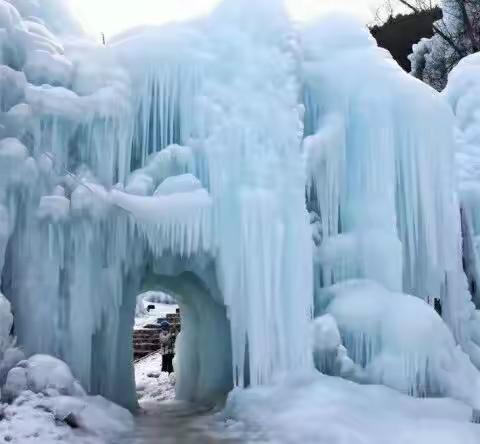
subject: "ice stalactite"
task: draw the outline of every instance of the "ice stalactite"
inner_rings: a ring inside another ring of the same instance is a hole
[[[454,153],[453,118],[439,95],[413,79],[406,77],[382,51],[378,49],[368,35],[355,26],[342,39],[328,32],[336,22],[331,20],[303,32],[305,50],[304,73],[309,99],[305,115],[313,134],[306,139],[305,148],[312,165],[320,164],[310,172],[315,187],[313,198],[316,202],[326,237],[324,247],[319,248],[320,267],[319,271],[320,285],[328,285],[348,278],[363,277],[376,280],[390,290],[411,293],[432,304],[435,298],[441,299],[444,318],[462,345],[470,341],[468,323],[472,314],[470,298],[461,265],[460,225],[453,173],[451,168]],[[433,113],[440,128],[429,125],[422,116]],[[341,172],[333,176],[324,172],[328,170]],[[336,251],[329,262],[327,251]]]
[[[135,307],[134,293],[142,287],[143,277],[152,271],[169,275],[168,256],[178,264],[170,272],[172,278],[193,268],[199,280],[217,284],[197,301],[186,297],[184,311],[193,338],[197,318],[210,316],[229,333],[217,348],[226,352],[209,360],[218,364],[222,378],[214,378],[215,370],[205,364],[202,356],[194,373],[179,383],[179,397],[194,400],[227,390],[234,383],[255,385],[270,381],[276,373],[311,364],[308,342],[308,321],[312,310],[310,233],[304,199],[304,165],[300,149],[302,128],[297,75],[298,50],[290,25],[279,3],[273,1],[263,12],[271,11],[269,30],[264,29],[259,15],[244,28],[242,5],[228,2],[207,19],[193,24],[144,29],[115,38],[109,48],[99,47],[80,39],[49,37],[46,29],[30,26],[20,42],[11,42],[13,69],[5,68],[4,75],[12,86],[1,96],[8,128],[24,151],[21,158],[38,172],[21,190],[3,187],[7,201],[21,202],[7,212],[14,220],[6,247],[5,289],[15,308],[19,338],[28,353],[44,352],[65,358],[88,391],[103,393],[126,405],[133,405],[133,391],[115,389],[120,385],[132,388],[128,346],[121,347],[120,339],[127,341]],[[294,339],[286,340],[283,325],[292,320],[298,325]],[[198,334],[202,344],[213,340],[213,329]],[[194,352],[192,339],[186,338],[182,357]],[[42,298],[43,308],[32,314],[26,308]],[[188,358],[180,359],[179,373],[188,373]],[[43,335],[30,335],[29,328],[42,325]],[[15,12],[12,20],[21,27],[27,22]],[[228,66],[223,61],[234,54],[235,60]],[[10,152],[17,145],[6,140]],[[204,263],[212,264],[206,274]]]
[[[381,332],[382,305],[391,294],[400,307],[418,305],[427,313],[412,330],[427,350],[432,333],[423,323],[433,319],[446,343],[450,375],[474,374],[462,358],[443,323],[428,305],[441,300],[442,316],[457,341],[478,365],[476,319],[461,262],[460,219],[453,174],[453,116],[440,96],[407,76],[375,46],[361,26],[346,19],[330,18],[300,31],[291,24],[280,1],[226,0],[210,16],[190,23],[135,29],[116,37],[105,47],[92,43],[83,36],[51,35],[46,26],[35,26],[8,3],[0,0],[0,19],[8,40],[2,40],[0,114],[0,257],[3,291],[13,304],[19,339],[27,353],[50,353],[65,359],[87,390],[105,395],[132,408],[135,404],[130,339],[137,294],[158,284],[177,294],[184,313],[185,333],[180,340],[178,397],[199,402],[226,392],[234,385],[253,386],[273,382],[278,374],[313,368],[309,326],[314,310],[336,322],[343,345],[334,352],[339,373],[371,370],[370,379],[416,395],[434,391],[424,377],[427,361],[438,357],[425,352],[409,367],[415,340],[396,338],[402,328]],[[325,294],[350,279],[367,279],[377,283],[368,288],[380,298],[370,305],[373,331],[348,312],[357,301],[332,302]],[[402,345],[398,372],[376,344]],[[473,234],[478,221],[470,211]],[[404,326],[402,316],[390,320]]]
[[[477,93],[479,88],[478,75],[480,64],[478,55],[472,55],[462,60],[459,64],[450,74],[448,85],[443,94],[450,105],[456,117],[456,142],[457,150],[455,160],[459,193],[462,234],[463,258],[464,269],[467,276],[470,290],[477,310],[473,321],[469,324],[473,334],[475,344],[470,347],[472,358],[478,367],[480,360],[480,334],[478,320],[479,301],[478,297],[479,255],[478,244],[479,224],[479,186],[478,165],[480,141],[478,130],[479,126],[478,111],[480,104],[477,97]]]
[[[245,381],[244,367],[248,372],[249,382],[253,385],[269,382],[274,374],[298,367],[310,367],[306,324],[311,312],[311,281],[312,271],[310,234],[304,200],[304,165],[300,156],[300,146],[303,129],[301,107],[298,103],[300,88],[297,76],[298,43],[279,2],[268,2],[244,23],[243,3],[248,2],[225,2],[213,17],[221,23],[211,34],[217,62],[210,65],[209,81],[202,95],[211,99],[202,103],[201,111],[207,115],[206,123],[213,122],[205,141],[210,188],[214,201],[214,231],[217,235],[219,246],[217,261],[219,280],[229,315],[232,329],[232,353],[236,382],[242,385]],[[296,334],[287,338],[284,326],[291,323],[296,326]],[[234,57],[228,65],[222,62],[228,53]],[[228,174],[221,173],[227,164]]]
[[[301,108],[298,104],[299,86],[296,76],[296,49],[289,23],[279,4],[265,8],[271,12],[269,30],[261,28],[261,13],[257,13],[245,29],[240,4],[226,2],[209,19],[197,24],[187,33],[183,27],[166,27],[162,34],[149,28],[135,38],[129,35],[114,40],[114,51],[135,77],[140,66],[145,80],[139,82],[140,109],[134,146],[143,157],[172,142],[191,145],[194,162],[189,168],[209,194],[211,207],[205,215],[207,224],[200,236],[202,249],[215,257],[218,282],[231,325],[232,339],[233,377],[238,385],[266,383],[277,373],[299,364],[308,366],[310,361],[307,343],[307,322],[311,312],[311,248],[304,199],[304,166],[300,151],[302,130]],[[138,54],[131,50],[132,45],[148,46],[153,40],[157,45],[154,61],[161,60],[152,67],[152,57],[133,65],[132,60],[138,60]],[[153,251],[159,253],[169,244],[162,229],[147,229],[148,239],[155,239],[158,245]],[[293,344],[288,342],[281,326],[293,318],[299,326]],[[186,79],[179,67],[183,65],[185,53],[191,57]],[[157,195],[147,201],[160,206],[168,196]],[[174,40],[178,50],[173,55],[167,46]],[[190,48],[192,36],[201,35],[195,42],[195,52]],[[147,173],[158,160],[153,162],[139,171]],[[155,158],[163,162],[167,155],[161,151]],[[229,65],[224,63],[225,57],[235,57]],[[178,100],[170,96],[177,91],[180,95]],[[151,125],[158,121],[153,135]],[[186,216],[181,223],[187,223],[191,216]],[[177,114],[170,111],[170,106],[178,110]],[[168,186],[166,180],[158,189]],[[177,193],[177,206],[182,203]],[[283,128],[278,134],[273,128]],[[169,84],[168,93],[163,93]]]
[[[478,373],[469,360],[478,365],[478,347],[477,320],[462,265],[460,209],[456,193],[453,165],[455,148],[453,116],[439,94],[406,75],[374,43],[368,35],[353,24],[339,18],[321,22],[302,33],[302,40],[305,50],[304,66],[307,136],[303,145],[308,162],[308,203],[320,232],[315,255],[315,290],[317,315],[328,313],[337,321],[343,349],[316,355],[317,366],[325,368],[325,356],[330,356],[328,366],[336,374],[361,382],[381,383],[416,396],[425,396],[439,394],[457,397],[477,407],[480,400],[478,388],[473,389],[470,397],[465,385],[453,383],[459,374],[469,375],[469,386],[478,387]],[[418,316],[415,329],[406,326],[409,308],[414,304],[432,318],[447,338],[450,334],[433,310],[434,305],[469,358],[458,349],[450,336],[443,345],[430,343],[440,333],[427,330],[432,321]],[[380,300],[368,306],[369,297],[388,291],[396,295],[392,309],[398,314],[388,322]],[[351,299],[337,312],[341,300],[333,303],[327,294],[349,286],[358,298],[359,307]],[[360,278],[373,280],[382,286],[378,291],[370,287],[364,292],[349,281]],[[406,327],[404,332],[386,332],[381,325],[392,327],[397,321]],[[331,25],[350,30],[340,37],[332,32]],[[435,115],[435,124],[424,121],[424,115]],[[416,296],[432,306],[413,300],[408,294]],[[393,345],[389,340],[402,341]]]

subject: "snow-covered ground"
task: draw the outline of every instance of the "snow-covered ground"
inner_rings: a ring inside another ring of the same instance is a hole
[[[156,323],[157,319],[165,318],[167,314],[174,314],[176,311],[177,305],[162,304],[158,304],[145,302],[146,306],[154,304],[155,308],[149,311],[143,316],[135,318],[135,329],[140,329],[147,325]]]
[[[323,376],[317,372],[303,376],[278,382],[274,385],[245,390],[237,389],[230,394],[226,408],[222,413],[231,428],[243,431],[247,436],[247,442],[269,442],[277,444],[461,444],[478,444],[480,440],[480,426],[470,423],[472,409],[460,402],[449,399],[416,399],[382,386],[360,385],[340,378]]]
[[[169,314],[175,314],[178,307],[178,305],[173,303],[172,298],[164,293],[160,292],[146,292],[137,296],[137,300],[135,322],[135,329],[143,328],[146,325],[156,323],[157,319],[164,318]],[[148,306],[154,306],[153,309],[148,310]]]
[[[10,369],[2,390],[2,399],[5,403],[0,405],[0,441],[21,444],[56,444],[60,443],[79,444],[109,444],[133,429],[133,417],[128,411],[99,396],[87,396],[84,390],[73,377],[68,366],[58,359],[44,355],[36,355],[26,360],[20,361]]]
[[[385,387],[376,385],[362,385],[339,378],[324,376],[317,372],[277,381],[275,385],[246,389],[236,389],[229,395],[225,408],[219,412],[206,412],[173,401],[174,395],[174,381],[161,371],[161,356],[155,353],[136,364],[135,373],[140,404],[146,414],[154,417],[159,412],[170,417],[162,427],[168,428],[183,415],[189,416],[188,426],[198,431],[177,431],[187,436],[185,444],[196,442],[192,438],[209,436],[212,443],[221,442],[279,444],[478,444],[480,440],[480,426],[470,422],[472,417],[472,409],[465,404],[451,399],[419,399],[407,396]]]
[[[140,404],[140,406],[146,402],[171,400],[175,398],[175,387],[174,389],[175,378],[174,374],[168,375],[169,373],[161,372],[162,358],[161,354],[157,352],[138,361],[135,365],[135,374],[136,388]]]

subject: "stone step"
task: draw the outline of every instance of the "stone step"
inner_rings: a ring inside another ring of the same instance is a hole
[[[137,360],[149,355],[152,352],[148,351],[143,351],[145,352],[135,352],[134,355],[134,360]]]
[[[140,350],[151,349],[156,350],[160,348],[159,344],[153,343],[141,343],[143,344],[139,344],[134,347],[134,350]]]
[[[155,340],[159,340],[159,335],[153,335],[149,336],[135,336],[134,335],[133,340],[144,341]]]

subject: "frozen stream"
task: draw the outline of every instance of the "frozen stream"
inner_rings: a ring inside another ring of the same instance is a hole
[[[236,427],[228,428],[220,421],[216,419],[213,412],[185,403],[173,401],[152,401],[143,405],[143,409],[136,418],[136,427],[133,433],[116,444],[215,444],[236,444],[245,443],[248,441],[241,438],[241,433],[236,431]]]

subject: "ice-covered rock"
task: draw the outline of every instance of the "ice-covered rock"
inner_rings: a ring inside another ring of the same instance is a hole
[[[67,396],[58,396],[45,401],[45,405],[49,407],[59,421],[66,421],[76,427],[93,435],[105,437],[111,437],[132,431],[133,426],[133,417],[128,411],[114,404],[101,396],[92,396],[80,398],[76,398]]]
[[[7,378],[3,387],[2,391],[2,395],[3,399],[7,402],[11,402],[20,395],[20,394],[28,389],[27,372],[25,368],[19,367],[13,367],[8,373]]]
[[[6,386],[8,394],[13,398],[17,396],[22,391],[27,389],[35,393],[46,393],[52,391],[60,395],[83,396],[85,393],[73,376],[68,366],[62,361],[49,355],[34,355],[27,360],[19,363],[17,367],[12,368],[9,372],[7,377]]]
[[[0,437],[7,442],[18,444],[28,444],[37,442],[46,443],[68,442],[70,444],[100,444],[116,442],[127,432],[131,431],[133,424],[133,419],[130,413],[106,400],[95,397],[74,398],[65,396],[47,397],[25,390],[12,404],[4,407],[2,420],[0,424]]]
[[[416,396],[440,395],[453,397],[468,403],[476,408],[480,407],[480,375],[467,356],[458,346],[448,328],[433,308],[418,298],[404,294],[397,294],[388,291],[376,283],[365,281],[350,281],[325,289],[322,295],[326,313],[335,318],[320,319],[317,331],[319,347],[327,343],[327,351],[334,349],[333,339],[337,325],[344,345],[351,359],[362,371],[352,378],[360,381],[386,385],[408,394]]]

